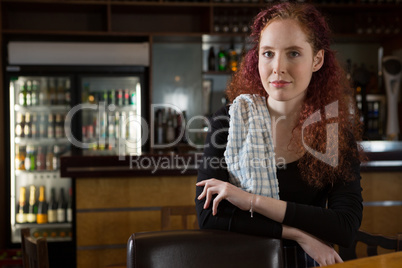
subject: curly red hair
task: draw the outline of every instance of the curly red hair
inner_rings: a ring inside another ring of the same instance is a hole
[[[353,92],[343,70],[336,59],[334,51],[330,49],[331,40],[330,38],[331,32],[324,16],[311,4],[286,3],[276,4],[263,10],[255,17],[252,27],[251,39],[254,45],[245,56],[238,71],[234,74],[226,92],[230,102],[241,94],[258,94],[262,96],[269,97],[261,82],[258,67],[258,59],[260,35],[267,25],[275,20],[293,19],[298,23],[306,35],[315,55],[320,50],[324,50],[325,60],[320,70],[313,73],[302,107],[300,117],[292,133],[294,142],[299,153],[306,151],[305,144],[315,151],[323,154],[327,152],[326,159],[330,158],[337,163],[335,167],[324,162],[307,151],[298,163],[303,178],[309,183],[317,187],[321,187],[339,180],[346,181],[357,179],[352,168],[353,161],[363,160],[364,156],[360,147],[355,144],[354,140],[361,140],[362,131],[361,124],[355,105]],[[325,115],[325,108],[332,103],[338,103],[337,117],[326,120],[322,120],[303,128],[303,124],[314,112],[319,111]],[[328,123],[336,123],[338,127],[338,132],[329,132],[328,135],[333,135],[338,141],[327,145],[327,127]],[[334,155],[327,155],[332,151]],[[299,138],[303,133],[303,139]]]

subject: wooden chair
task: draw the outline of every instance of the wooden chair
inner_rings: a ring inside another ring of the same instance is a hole
[[[46,238],[40,238],[36,239],[30,236],[30,229],[26,228],[21,230],[21,238],[23,261],[23,267],[28,268],[49,268],[48,250]]]
[[[346,248],[339,246],[339,254],[344,261],[356,259],[357,258],[356,251],[356,247],[358,242],[364,243],[367,247],[367,256],[373,256],[378,255],[378,247],[391,250],[398,251],[402,251],[402,234],[398,234],[397,236],[393,237],[378,235],[371,234],[362,230],[359,230],[353,243],[350,247]]]
[[[195,217],[196,215],[196,211],[195,206],[189,206],[170,206],[162,207],[161,212],[161,230],[168,230],[172,229],[171,218],[173,216],[180,216],[181,218],[181,229],[198,229],[198,223],[196,218],[196,216],[194,221],[189,227],[188,222],[188,220]]]

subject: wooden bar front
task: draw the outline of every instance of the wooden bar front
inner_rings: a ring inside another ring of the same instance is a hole
[[[133,232],[156,231],[161,230],[161,206],[194,205],[197,164],[203,154],[183,155],[176,156],[185,159],[187,167],[179,164],[158,169],[151,167],[142,169],[130,164],[131,159],[119,160],[117,156],[77,156],[61,157],[62,176],[75,178],[75,232],[77,255],[77,267],[105,267],[118,264],[124,265],[126,257],[126,244],[129,237]],[[363,221],[361,227],[365,231],[387,235],[394,235],[402,232],[402,165],[398,165],[401,159],[397,160],[402,154],[392,154],[391,161],[378,163],[372,161],[362,165],[362,182],[364,204]],[[174,163],[172,154],[165,155],[143,155],[142,157],[153,159],[148,161],[158,161],[158,158],[168,158]],[[358,245],[358,257],[365,256],[363,245]],[[180,219],[172,225],[173,229],[180,225]],[[368,156],[377,161],[376,154],[372,154]],[[379,250],[379,253],[386,253],[386,250]]]

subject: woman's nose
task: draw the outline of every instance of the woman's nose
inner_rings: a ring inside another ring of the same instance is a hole
[[[275,59],[273,63],[273,73],[276,74],[282,74],[286,72],[286,63],[284,57],[283,57],[280,55],[278,55]]]

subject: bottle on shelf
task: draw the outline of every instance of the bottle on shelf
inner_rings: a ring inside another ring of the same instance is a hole
[[[36,159],[36,167],[38,171],[44,171],[46,168],[46,158],[43,146],[38,146],[37,154]]]
[[[17,205],[16,214],[16,222],[19,223],[25,223],[27,222],[27,218],[28,210],[26,200],[26,188],[24,187],[20,187],[19,196],[19,201]]]
[[[227,56],[225,51],[222,46],[221,48],[220,46],[220,50],[218,54],[218,70],[221,71],[226,71],[227,69]]]
[[[55,129],[55,138],[62,138],[64,133],[63,132],[63,124],[62,115],[60,114],[56,114],[55,119],[55,125],[54,123]]]
[[[26,83],[26,106],[31,106],[32,104],[32,97],[31,99],[32,93],[32,83],[29,79]]]
[[[56,87],[55,82],[53,78],[50,78],[48,82],[48,89],[47,87],[48,93],[47,92],[48,98],[48,104],[53,105],[55,105],[57,102],[57,98]]]
[[[53,151],[52,146],[48,146],[47,148],[46,157],[46,170],[51,171],[53,171]]]
[[[216,69],[216,59],[215,55],[214,48],[212,45],[209,50],[208,59],[208,71],[215,71]]]
[[[23,81],[21,82],[20,83],[20,89],[18,97],[18,101],[19,105],[23,106],[27,106],[27,90],[26,85]]]
[[[43,78],[39,84],[38,99],[39,105],[44,105],[48,104],[48,93],[47,84],[47,80],[44,79]]]
[[[60,223],[66,222],[67,205],[64,192],[64,188],[62,188],[61,187],[58,201],[57,214],[57,221]]]
[[[36,168],[36,164],[35,147],[32,145],[27,145],[26,148],[26,155],[24,165],[25,163],[25,170],[28,171],[34,171]]]
[[[25,118],[25,116],[21,113],[17,112],[19,113],[16,114],[16,118],[15,135],[17,137],[24,137]]]
[[[29,203],[29,207],[28,211],[27,220],[29,223],[36,223],[37,221],[38,205],[36,199],[36,187],[33,185],[30,186]]]
[[[37,80],[33,80],[32,82],[32,86],[31,101],[31,105],[33,106],[37,106],[39,103],[39,85]]]
[[[20,146],[19,144],[16,144],[15,149],[16,154],[15,159],[15,168],[18,170],[25,170],[25,160],[26,150],[24,146]]]
[[[58,80],[56,94],[57,101],[55,102],[59,105],[61,105],[65,104],[65,80],[63,78],[59,78]]]
[[[29,138],[32,136],[31,129],[31,115],[30,113],[26,113],[25,116],[24,133],[24,137]]]
[[[123,104],[124,106],[128,106],[130,103],[130,96],[129,89],[125,89],[124,92],[124,100]]]
[[[136,96],[137,98],[136,90],[134,89],[130,91],[130,103],[129,103],[130,105],[135,107],[137,105],[137,101]]]
[[[234,44],[232,43],[230,47],[229,53],[229,57],[228,69],[233,72],[236,72],[238,69],[238,55],[235,49],[234,48]]]
[[[51,194],[48,206],[48,210],[47,212],[48,218],[48,222],[51,223],[55,223],[58,221],[57,216],[57,211],[58,205],[56,199],[56,192],[55,188],[51,188]]]
[[[60,160],[59,156],[60,156],[61,149],[59,145],[54,145],[53,147],[53,151],[52,166],[54,171],[58,170],[60,166]]]
[[[40,138],[44,138],[47,137],[47,124],[46,115],[43,113],[42,112],[39,116],[38,125],[38,135]]]
[[[72,205],[73,207],[72,203],[73,199],[72,201],[72,187],[70,187],[69,190],[69,196],[68,201],[66,214],[66,218],[67,222],[72,222],[73,218],[73,212]]]
[[[173,119],[173,115],[171,109],[169,108],[167,113],[167,117],[166,138],[166,142],[169,143],[173,142],[175,138],[175,132]]]
[[[39,224],[43,224],[48,222],[48,205],[45,196],[45,188],[44,186],[40,186],[39,191],[39,200],[37,218],[37,223]]]
[[[70,105],[71,103],[71,82],[69,78],[68,77],[65,81],[64,94],[64,102],[66,105]]]
[[[53,114],[50,113],[48,116],[47,133],[47,137],[50,138],[54,138],[55,136],[55,125],[54,123]]]
[[[31,126],[31,136],[32,138],[36,138],[39,137],[39,131],[38,133],[39,128],[38,123],[38,117],[37,113],[33,113],[32,115]]]

